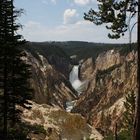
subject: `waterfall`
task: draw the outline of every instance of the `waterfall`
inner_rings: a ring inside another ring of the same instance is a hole
[[[83,81],[82,83],[79,79],[79,65],[75,65],[70,73],[69,80],[75,90],[79,92],[79,89],[83,83]]]
[[[79,80],[79,65],[75,65],[70,73],[69,80],[74,89],[78,92],[79,95],[81,93],[81,89],[80,86],[81,88],[83,84],[84,83]],[[73,105],[74,106],[76,101],[70,101],[66,102],[66,111],[69,112],[73,109]]]

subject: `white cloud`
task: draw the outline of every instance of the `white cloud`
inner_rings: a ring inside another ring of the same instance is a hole
[[[75,24],[70,24],[60,25],[56,27],[48,28],[50,27],[45,26],[40,23],[32,21],[30,21],[26,23],[24,28],[22,29],[24,30],[19,32],[24,36],[24,38],[30,41],[67,41],[71,40],[76,41],[76,40],[83,41],[95,42],[114,43],[119,43],[124,42],[128,43],[129,39],[127,35],[120,39],[118,40],[114,40],[108,39],[107,34],[108,34],[108,30],[105,29],[105,26],[96,26],[93,24],[87,21],[86,21],[82,20],[84,21],[79,21]],[[133,41],[136,41],[136,31],[134,30],[132,37],[133,37]]]
[[[94,0],[74,0],[74,4],[75,3],[79,5],[83,5],[84,6],[90,4],[94,2]]]
[[[63,15],[64,20],[64,24],[74,24],[78,19],[78,14],[76,10],[77,9],[66,9],[64,12],[64,17]]]

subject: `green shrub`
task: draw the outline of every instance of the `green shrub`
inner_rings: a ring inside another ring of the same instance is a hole
[[[46,131],[42,125],[36,125],[36,124],[32,126],[32,131],[36,134],[37,134],[41,133],[46,134]]]
[[[102,140],[114,140],[114,136],[113,133],[111,133]]]
[[[131,140],[131,132],[127,131],[128,130],[124,130],[120,132],[118,138],[118,140]]]
[[[8,139],[11,140],[30,140],[30,138],[27,138],[28,134],[31,133],[38,134],[42,133],[46,135],[46,131],[42,125],[35,124],[33,125],[29,125],[21,123],[22,124],[15,126],[17,127],[11,128],[9,128],[8,131]]]
[[[131,133],[128,131],[126,130],[124,130],[120,132],[119,133],[117,137],[117,140],[131,140]],[[104,140],[114,140],[115,138],[113,134],[113,133],[109,135],[104,138]]]

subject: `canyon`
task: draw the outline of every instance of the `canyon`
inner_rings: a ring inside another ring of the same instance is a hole
[[[30,81],[33,91],[32,110],[25,110],[22,117],[24,121],[33,124],[38,124],[43,125],[48,134],[40,138],[46,140],[85,140],[87,139],[102,140],[104,136],[111,132],[114,132],[116,123],[118,124],[118,128],[121,129],[121,122],[123,113],[125,109],[124,104],[125,98],[128,93],[136,93],[137,91],[136,75],[137,67],[137,53],[135,49],[127,51],[120,47],[102,47],[102,44],[95,44],[99,47],[91,47],[77,47],[71,48],[74,42],[54,43],[28,43],[25,49],[27,55],[26,62],[31,65],[32,77]],[[32,134],[32,139],[39,139],[37,136]],[[90,54],[84,51],[90,51]],[[92,44],[87,43],[87,46]],[[50,128],[52,132],[49,132]]]

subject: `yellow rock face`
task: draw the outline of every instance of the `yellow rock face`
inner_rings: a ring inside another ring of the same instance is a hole
[[[102,136],[97,130],[86,123],[86,121],[82,116],[78,114],[74,114],[66,112],[65,111],[57,107],[53,107],[46,105],[40,105],[33,102],[32,103],[32,109],[30,110],[24,110],[22,118],[25,122],[28,122],[32,124],[36,124],[43,125],[45,130],[46,130],[47,134],[44,139],[45,140],[78,140],[90,138],[94,138],[98,140],[102,140],[103,137]],[[32,138],[33,140],[33,136],[32,134]]]

